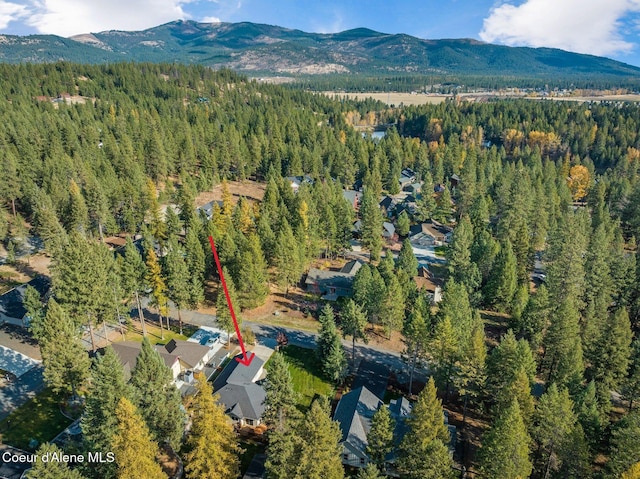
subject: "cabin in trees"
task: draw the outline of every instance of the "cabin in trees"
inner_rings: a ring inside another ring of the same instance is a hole
[[[449,227],[432,220],[427,222],[414,225],[410,228],[409,239],[412,245],[417,246],[439,246],[450,243],[453,230]]]
[[[313,180],[310,176],[306,175],[302,176],[291,176],[284,178],[290,185],[295,194],[303,184],[312,184]]]
[[[392,223],[388,222],[383,222],[382,226],[381,235],[384,238],[388,240],[394,240],[398,238],[396,238],[395,227]],[[362,222],[361,220],[357,220],[353,225],[352,232],[355,237],[361,237]]]
[[[366,467],[369,462],[369,458],[366,452],[368,443],[367,436],[371,428],[371,421],[376,411],[382,407],[388,407],[390,412],[396,422],[394,437],[398,440],[403,437],[405,430],[405,425],[404,421],[411,411],[411,404],[404,397],[393,401],[387,406],[374,394],[363,385],[342,396],[335,410],[334,419],[339,423],[342,436],[340,442],[342,450],[342,463],[348,466],[360,468]],[[388,458],[390,463],[394,461],[394,457],[391,453]]]
[[[306,290],[313,294],[321,295],[324,300],[334,301],[341,297],[348,297],[352,295],[352,289],[354,277],[363,263],[357,260],[352,260],[344,265],[339,271],[327,270],[322,270],[315,268],[310,269],[305,280]]]
[[[265,377],[264,367],[265,361],[256,355],[247,367],[235,360],[230,361],[213,383],[214,392],[219,395],[219,402],[224,406],[226,414],[241,427],[256,427],[262,424],[262,418],[265,408],[264,404],[266,393],[260,382]],[[242,358],[239,354],[236,358]]]
[[[214,207],[216,206],[221,209],[222,207],[222,201],[216,200],[209,202],[202,206],[197,208],[196,210],[197,212],[201,212],[206,215],[207,219],[211,220],[213,217]]]
[[[352,190],[343,190],[343,196],[356,212],[359,211],[359,207],[362,199],[362,194],[360,191]]]
[[[7,323],[27,327],[30,322],[24,303],[24,298],[25,292],[28,286],[32,287],[39,293],[42,300],[45,300],[50,288],[50,279],[44,276],[40,276],[11,290],[0,296],[0,324]]]
[[[401,189],[403,189],[416,181],[416,173],[412,170],[408,168],[404,168],[401,172],[399,179],[399,181]]]

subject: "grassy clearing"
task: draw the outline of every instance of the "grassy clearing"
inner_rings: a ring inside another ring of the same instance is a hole
[[[18,408],[0,423],[0,433],[2,442],[24,450],[34,450],[28,447],[30,442],[34,438],[39,443],[50,441],[71,424],[71,420],[64,416],[60,411],[58,397],[48,388]]]
[[[320,324],[310,316],[309,318],[300,318],[290,317],[283,314],[276,316],[272,314],[264,316],[249,319],[253,322],[260,324],[270,325],[279,327],[295,329],[316,333],[320,330]]]
[[[316,395],[331,396],[334,389],[331,383],[325,380],[322,374],[321,365],[312,349],[289,345],[282,352],[288,364],[290,373],[292,377],[294,390],[298,393],[298,406],[302,409],[307,409]]]

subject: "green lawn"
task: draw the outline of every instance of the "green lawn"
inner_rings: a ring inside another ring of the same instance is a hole
[[[434,248],[435,255],[438,257],[442,257],[444,258],[446,254],[446,250],[449,248],[446,246],[438,246]]]
[[[164,327],[164,339],[162,339],[159,326],[146,322],[146,326],[147,336],[152,345],[159,344],[167,344],[171,339],[182,340],[187,340],[196,330],[192,327],[183,327],[183,335],[180,335],[177,330],[167,331]],[[125,333],[125,339],[131,341],[137,341],[142,342],[143,338],[142,331],[136,328],[135,329],[131,329]]]
[[[32,438],[41,443],[50,441],[72,423],[72,421],[60,413],[59,399],[48,387],[38,395],[14,411],[0,423],[0,430],[1,442],[26,450],[34,450],[28,447]]]
[[[321,370],[321,365],[316,356],[314,350],[290,345],[281,350],[289,366],[289,370],[292,376],[294,389],[298,394],[298,404],[301,409],[307,409],[316,395],[322,395],[331,397],[334,389],[331,383],[324,379]]]

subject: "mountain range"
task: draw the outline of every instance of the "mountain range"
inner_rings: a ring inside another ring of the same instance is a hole
[[[131,61],[196,63],[214,67],[226,67],[252,75],[293,75],[344,73],[368,75],[420,74],[425,75],[488,75],[520,77],[573,76],[584,78],[599,76],[628,78],[640,76],[640,68],[602,57],[573,53],[557,49],[498,46],[470,39],[425,40],[403,34],[387,34],[361,28],[330,34],[320,34],[255,23],[201,23],[179,20],[141,31],[108,31],[78,35],[68,38],[51,35],[14,36],[0,34],[0,60],[7,62],[48,62],[62,60],[87,63]]]

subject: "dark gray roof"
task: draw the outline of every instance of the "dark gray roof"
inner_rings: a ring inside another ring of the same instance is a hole
[[[315,268],[311,268],[308,273],[305,282],[307,285],[312,284],[317,284],[321,290],[327,289],[330,287],[346,289],[350,289],[352,286],[354,275],[335,271],[325,270],[320,270]]]
[[[264,401],[266,394],[262,386],[253,382],[261,372],[264,361],[255,355],[248,367],[235,360],[242,356],[238,355],[230,362],[215,380],[213,384],[214,392],[220,396],[219,402],[225,406],[225,412],[237,418],[245,418],[259,420],[264,412]]]
[[[371,427],[371,420],[374,414],[383,404],[381,400],[365,387],[362,386],[342,396],[336,408],[334,415],[334,420],[338,421],[342,433],[341,442],[348,442],[354,449],[365,452],[367,444],[367,435]]]
[[[242,385],[232,384],[227,384],[215,393],[219,395],[219,402],[225,406],[225,412],[239,419],[246,418],[255,420],[259,420],[264,412],[264,401],[267,395],[261,385],[251,383]]]
[[[24,284],[23,284],[15,288],[0,296],[0,313],[1,313],[8,317],[22,320],[27,312],[23,305],[24,296],[27,286],[31,286],[37,290],[43,298],[46,295],[50,287],[50,281],[48,277],[40,276]]]
[[[352,260],[347,263],[341,268],[340,272],[343,273],[354,275],[357,273],[364,263],[362,261],[358,260]]]
[[[394,206],[396,202],[395,199],[390,196],[386,196],[379,202],[379,206],[387,210]]]

